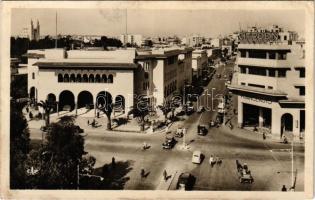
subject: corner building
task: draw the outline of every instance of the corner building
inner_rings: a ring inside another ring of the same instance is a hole
[[[296,137],[303,137],[305,128],[305,75],[304,42],[297,40],[296,32],[284,31],[278,28],[277,30],[271,29],[263,29],[240,33],[239,40],[237,62],[237,82],[228,86],[229,90],[238,96],[238,124],[242,127],[259,127],[270,131],[271,135],[282,137],[283,133],[292,134]]]

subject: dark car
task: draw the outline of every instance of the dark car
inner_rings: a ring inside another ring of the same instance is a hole
[[[217,74],[217,76],[216,74],[217,78],[221,78],[221,74]]]
[[[173,136],[169,136],[167,137],[166,138],[164,143],[162,143],[163,150],[164,149],[171,149],[175,146],[176,142],[176,141]]]
[[[198,128],[198,135],[205,136],[208,132],[208,127],[205,125],[198,125],[197,130]]]
[[[193,186],[195,182],[195,177],[189,173],[187,172],[183,173],[181,173],[178,179],[176,189],[183,190],[192,190]]]

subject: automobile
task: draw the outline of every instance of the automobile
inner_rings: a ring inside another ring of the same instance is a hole
[[[187,113],[191,113],[194,112],[194,108],[192,103],[188,101],[187,104]]]
[[[191,174],[187,172],[180,174],[177,182],[176,189],[181,190],[192,190],[193,186],[195,183],[196,178]]]
[[[45,126],[41,126],[40,129],[41,131],[46,132],[47,132],[47,127]]]
[[[225,111],[224,107],[225,107],[224,103],[222,102],[220,102],[218,106],[218,113],[224,113]]]
[[[197,111],[198,113],[202,113],[204,110],[205,112],[205,110],[204,106],[199,106]]]
[[[216,76],[217,78],[221,78],[221,74],[217,74]]]
[[[176,136],[174,137],[179,137],[179,138],[183,137],[183,127],[179,127],[178,129],[177,127],[177,130],[174,135]]]
[[[229,80],[225,83],[230,84],[231,84],[231,80],[230,82]]]
[[[173,136],[166,136],[165,141],[166,142],[162,143],[162,148],[165,149],[171,149],[175,146],[176,142],[176,141]]]
[[[85,130],[79,127],[81,126],[75,126],[75,131],[76,129],[77,133],[83,133],[84,131]]]
[[[223,78],[226,79],[227,77],[227,75],[224,75]]]
[[[209,124],[211,126],[209,127],[214,127],[215,125],[215,121],[211,120]]]
[[[198,127],[198,135],[205,136],[208,132],[208,127],[205,125],[198,125],[197,129]]]
[[[193,152],[192,159],[192,163],[199,164],[201,163],[201,151],[197,150]]]

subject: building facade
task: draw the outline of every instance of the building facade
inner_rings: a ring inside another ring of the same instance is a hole
[[[148,99],[153,108],[164,103],[173,94],[181,89],[185,83],[189,84],[191,80],[191,55],[192,49],[151,50],[144,54],[133,49],[121,49],[110,51],[66,50],[60,49],[47,49],[45,50],[29,50],[26,55],[28,59],[27,67],[29,96],[33,103],[46,99],[57,102],[56,112],[67,110],[75,110],[76,115],[78,109],[85,107],[94,108],[95,115],[98,107],[109,103],[113,106],[114,114],[118,112],[124,115],[141,100]],[[183,59],[178,58],[183,55]]]
[[[32,20],[31,21],[31,27],[30,32],[31,30],[30,35],[30,40],[34,40],[38,41],[40,38],[40,25],[38,19],[37,22],[37,26],[35,27]]]
[[[290,39],[296,39],[296,36],[290,35],[296,33],[291,32],[264,30],[259,32],[256,30],[240,33],[239,38],[240,43],[238,47],[237,66],[238,70],[237,79],[237,83],[228,86],[231,92],[238,95],[238,124],[243,127],[249,126],[266,128],[271,134],[282,137],[285,132],[296,136],[303,137],[305,128],[305,77],[304,50],[301,45],[297,45]],[[288,38],[280,36],[288,34]]]
[[[119,36],[121,37],[119,38],[123,45],[128,45],[126,44],[135,45],[139,47],[142,45],[142,35],[136,34],[124,34]]]
[[[194,50],[192,53],[192,62],[193,76],[196,76],[194,77],[199,78],[201,75],[202,77],[202,71],[204,68],[205,70],[208,65],[208,60],[207,51],[205,50]]]

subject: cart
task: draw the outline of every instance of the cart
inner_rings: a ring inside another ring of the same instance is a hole
[[[236,162],[236,163],[238,175],[240,183],[249,183],[251,184],[254,180],[249,169],[248,168],[247,164],[245,162],[243,166],[237,159]]]

